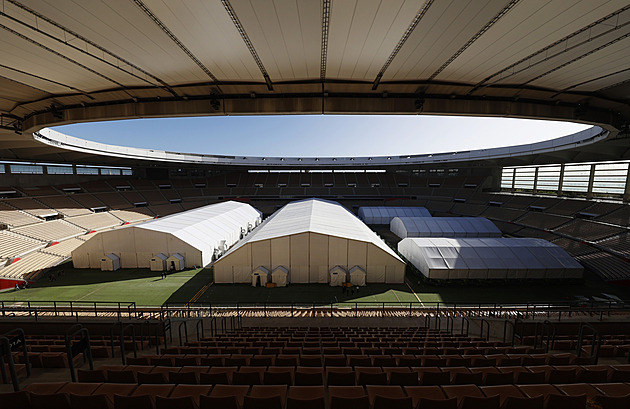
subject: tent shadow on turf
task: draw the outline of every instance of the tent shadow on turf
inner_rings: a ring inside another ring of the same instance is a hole
[[[76,269],[75,268],[56,268],[45,274],[32,286],[33,288],[56,287],[86,285],[133,280],[155,277],[157,280],[161,280],[161,272],[151,271],[148,269],[122,269],[114,271],[103,271],[91,269]],[[54,274],[54,281],[49,281],[49,275]]]

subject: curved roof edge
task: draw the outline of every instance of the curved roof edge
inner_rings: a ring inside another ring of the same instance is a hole
[[[64,134],[49,128],[45,128],[32,134],[35,141],[61,149],[95,155],[114,157],[125,159],[204,165],[218,165],[252,167],[284,167],[327,168],[336,166],[369,167],[395,165],[414,165],[485,160],[543,154],[586,146],[602,141],[610,136],[610,132],[597,125],[583,131],[550,140],[534,143],[496,148],[427,154],[415,154],[392,156],[354,157],[265,157],[237,156],[187,153],[110,145],[86,140]]]

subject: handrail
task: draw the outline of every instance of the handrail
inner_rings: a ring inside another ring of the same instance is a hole
[[[66,349],[69,368],[71,375],[72,382],[77,382],[73,358],[81,352],[86,353],[90,370],[94,369],[90,343],[89,331],[80,324],[75,324],[66,331],[65,338]],[[81,334],[81,338],[78,342],[72,343],[73,339],[76,334]],[[84,355],[84,362],[86,358],[85,353]]]
[[[514,345],[514,334],[516,329],[515,327],[515,323],[514,323],[510,320],[506,319],[505,321],[504,319],[503,339],[504,344],[506,342],[507,334],[507,325],[510,324],[512,328],[511,346],[513,347]]]
[[[20,390],[19,381],[15,367],[15,363],[13,357],[12,350],[18,347],[22,347],[24,361],[27,373],[27,377],[31,377],[31,368],[28,356],[28,350],[24,331],[20,327],[7,332],[0,337],[0,366],[1,366],[0,370],[3,383],[8,385],[9,381],[7,377],[4,359],[4,355],[7,354],[7,363],[9,370],[13,387],[16,392]]]
[[[482,318],[480,322],[480,338],[483,338],[483,333],[484,323],[488,324],[487,325],[486,335],[485,340],[489,340],[490,336],[489,337],[490,327],[490,322],[487,320],[483,318]]]
[[[112,352],[112,357],[114,357],[115,346],[114,337],[114,331],[116,327],[120,327],[119,342],[120,351],[121,355],[121,361],[123,365],[126,365],[126,356],[125,337],[125,333],[127,329],[131,329],[132,344],[134,356],[134,358],[137,358],[137,345],[135,333],[135,328],[132,322],[124,326],[122,321],[113,324],[110,331],[110,340]]]
[[[449,315],[447,315],[446,318],[447,323],[446,327],[446,331],[451,333],[452,334],[453,334],[454,326],[454,320],[453,316]]]
[[[181,328],[183,324],[184,326],[184,330],[186,343],[188,343],[188,332],[186,323],[187,321],[186,320],[182,320],[179,325],[178,327],[178,331],[179,345],[182,346],[183,346],[183,344],[181,334]]]
[[[555,343],[556,329],[555,325],[549,320],[544,320],[542,324],[541,337],[541,348],[546,332],[547,338],[545,348],[545,353],[549,353],[550,348],[552,350]]]
[[[469,332],[470,322],[468,318],[464,316],[462,316],[461,335],[465,335],[468,336]],[[464,323],[466,323],[466,331],[464,334]]]
[[[518,335],[520,344],[521,345],[523,345],[523,335],[525,326],[524,321],[522,318],[518,317],[514,320],[514,330],[512,336],[512,346],[514,346],[515,340]],[[521,327],[521,331],[519,334],[518,329],[519,323]]]
[[[598,362],[601,344],[602,340],[602,336],[600,332],[596,330],[593,326],[587,323],[582,322],[579,329],[577,347],[577,356],[580,357],[582,353],[582,347],[584,335],[584,330],[587,329],[592,332],[592,342],[591,347],[590,356],[595,358],[594,359],[593,363],[595,366]]]

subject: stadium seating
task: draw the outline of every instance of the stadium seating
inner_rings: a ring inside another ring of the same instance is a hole
[[[494,341],[422,328],[382,328],[363,327],[349,328],[251,327],[188,343],[184,346],[166,348],[163,355],[146,355],[128,359],[128,365],[108,365],[92,370],[79,370],[79,383],[65,382],[31,383],[21,392],[0,394],[0,401],[16,408],[37,408],[43,402],[61,408],[86,407],[77,405],[105,405],[94,407],[201,408],[226,407],[247,408],[421,408],[425,407],[484,408],[583,408],[587,400],[604,403],[606,408],[627,408],[630,386],[623,382],[630,378],[630,367],[626,365],[575,365],[575,354],[545,354],[527,346],[517,348]],[[29,337],[30,350],[49,351],[63,346],[50,337]],[[64,366],[63,358],[54,358],[54,352],[31,352],[37,365]],[[609,336],[606,341],[625,343],[630,349],[630,336]],[[406,366],[412,360],[419,360],[419,366]],[[285,361],[288,356],[294,357],[289,367]],[[204,360],[212,365],[203,366]],[[427,366],[436,363],[445,365]]]

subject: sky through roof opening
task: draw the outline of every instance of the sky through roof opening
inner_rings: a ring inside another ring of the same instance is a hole
[[[291,157],[325,157],[398,155],[449,152],[500,147],[538,142],[572,134],[591,127],[587,125],[566,122],[502,118],[394,115],[285,115],[281,116],[235,116],[141,119],[76,124],[54,127],[59,132],[87,140],[114,145],[191,153],[229,155]]]

